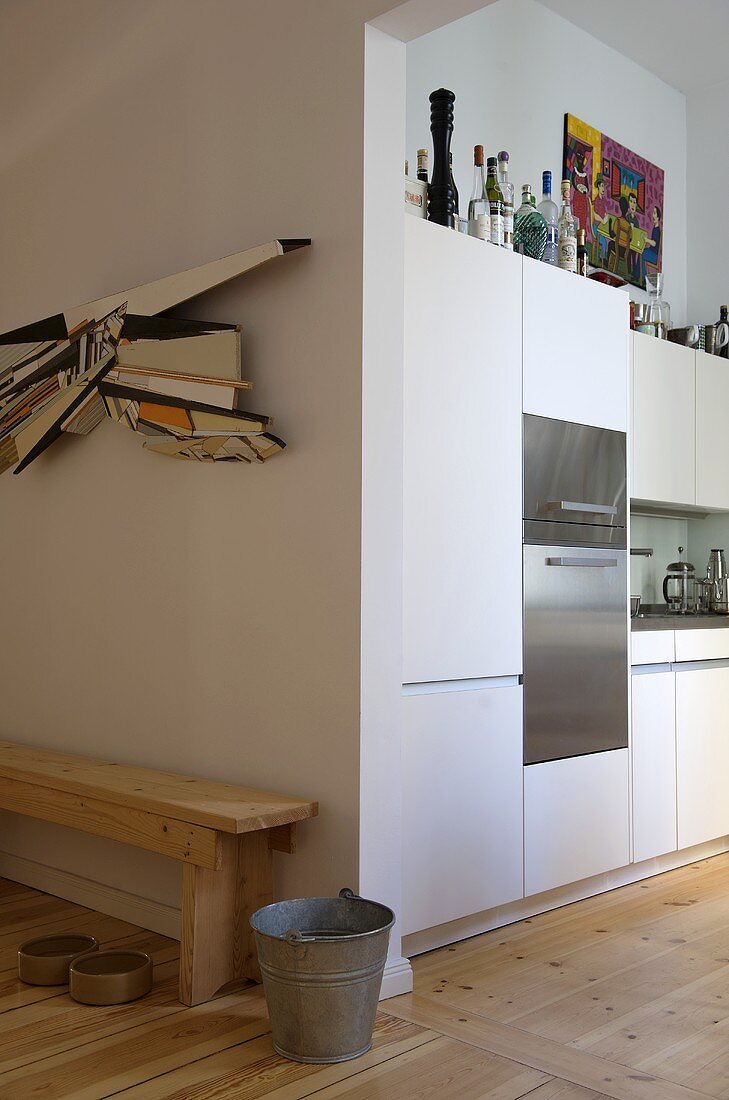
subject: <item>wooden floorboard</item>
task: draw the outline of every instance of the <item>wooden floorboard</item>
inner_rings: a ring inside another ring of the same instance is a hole
[[[354,1061],[327,1066],[304,1065],[279,1058],[273,1050],[265,1000],[260,987],[239,991],[189,1010],[177,1001],[179,943],[18,884],[0,880],[0,1100],[102,1100],[114,1096],[130,1100],[290,1100],[347,1098],[351,1100],[614,1100],[729,1100],[729,853],[503,928],[414,959],[415,993],[381,1003],[371,1052]],[[75,1004],[65,989],[24,986],[16,977],[16,946],[34,935],[72,930],[91,932],[105,945],[125,944],[149,951],[155,960],[154,991],[135,1004],[99,1008]]]

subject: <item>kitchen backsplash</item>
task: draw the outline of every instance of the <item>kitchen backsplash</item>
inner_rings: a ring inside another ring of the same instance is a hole
[[[662,586],[668,563],[678,560],[678,545],[685,547],[683,558],[695,566],[697,578],[705,576],[710,549],[723,548],[729,557],[729,514],[712,515],[705,519],[684,519],[642,516],[631,514],[631,548],[649,547],[654,550],[651,558],[630,556],[630,592],[634,595],[640,595],[643,604],[663,603]]]
[[[630,556],[630,594],[640,595],[643,603],[663,603],[662,587],[667,565],[678,559],[678,545],[685,546],[684,558],[688,558],[688,521],[683,519],[673,519],[658,517],[649,517],[631,514],[631,548],[653,548],[653,557]]]

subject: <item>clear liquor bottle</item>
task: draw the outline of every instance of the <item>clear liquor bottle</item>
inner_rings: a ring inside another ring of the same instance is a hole
[[[468,208],[468,231],[469,235],[483,239],[488,239],[490,235],[490,216],[489,203],[486,191],[486,184],[484,172],[484,149],[482,145],[475,145],[474,150],[474,178],[472,192]]]
[[[558,225],[558,265],[561,269],[576,273],[577,269],[577,231],[575,219],[571,209],[570,200],[570,189],[571,185],[569,180],[563,180],[561,185],[562,197],[562,205]]]
[[[542,199],[537,208],[544,218],[547,225],[547,243],[542,257],[543,261],[553,266],[558,266],[558,229],[559,211],[557,205],[551,198],[552,184],[552,172],[545,170],[542,174]]]
[[[504,219],[504,247],[508,250],[513,250],[514,218],[515,209],[514,202],[514,186],[509,180],[508,174],[509,154],[505,151],[501,151],[498,156],[498,165],[497,180],[503,197],[504,209],[503,215]]]
[[[497,157],[488,157],[487,162],[487,172],[486,189],[490,206],[490,242],[500,247],[504,246],[504,205],[503,196],[497,180]]]

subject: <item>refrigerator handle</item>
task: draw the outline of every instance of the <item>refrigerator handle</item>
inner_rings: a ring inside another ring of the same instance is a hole
[[[618,563],[617,558],[573,557],[549,557],[545,559],[546,566],[571,567],[604,568],[617,567]]]
[[[617,507],[610,505],[606,505],[560,500],[562,501],[547,501],[543,507],[543,511],[564,511],[595,514],[596,515],[608,515],[613,516],[617,515]]]

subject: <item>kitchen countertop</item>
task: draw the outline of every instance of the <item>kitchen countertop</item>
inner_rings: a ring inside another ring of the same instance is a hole
[[[657,615],[639,616],[630,620],[632,632],[657,631],[696,630],[724,628],[729,627],[729,616],[725,615],[707,614],[698,615],[692,614],[665,614]]]

